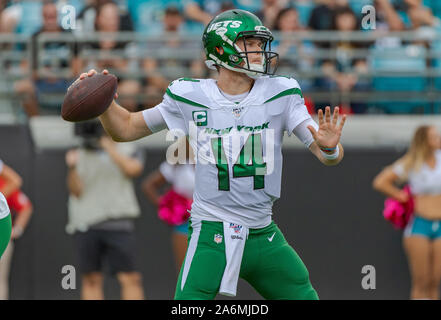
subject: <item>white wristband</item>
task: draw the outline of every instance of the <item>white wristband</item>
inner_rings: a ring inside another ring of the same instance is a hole
[[[328,160],[334,160],[338,158],[339,154],[339,148],[337,144],[336,150],[332,154],[328,154],[326,153],[321,150],[320,151],[324,158]]]

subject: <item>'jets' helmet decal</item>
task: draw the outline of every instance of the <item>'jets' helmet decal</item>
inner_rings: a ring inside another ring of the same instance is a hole
[[[276,71],[279,57],[277,53],[271,51],[271,43],[274,39],[269,29],[264,26],[258,17],[251,13],[243,10],[233,9],[222,13],[215,17],[207,26],[204,31],[202,40],[206,56],[206,66],[211,69],[216,69],[216,66],[223,67],[233,71],[242,72],[252,77],[257,77],[263,74],[273,75]],[[248,51],[246,45],[246,38],[256,38],[260,40],[262,44],[260,51]],[[262,64],[251,64],[248,55],[251,53],[258,53],[262,54]],[[241,50],[237,44],[238,42],[243,40],[244,50]]]

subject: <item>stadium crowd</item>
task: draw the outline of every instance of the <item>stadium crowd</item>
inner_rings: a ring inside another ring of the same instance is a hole
[[[12,0],[0,2],[0,89],[0,110],[13,95],[20,103],[28,116],[43,114],[59,114],[62,99],[67,88],[80,73],[93,68],[100,70],[106,68],[118,76],[120,103],[133,111],[151,107],[159,103],[170,81],[182,77],[202,78],[217,76],[205,68],[200,38],[205,25],[217,14],[231,8],[245,9],[255,13],[275,34],[274,49],[281,55],[278,74],[292,75],[300,81],[308,108],[312,112],[328,104],[339,105],[345,113],[440,113],[441,99],[433,93],[441,88],[441,39],[438,35],[441,28],[441,2],[433,0],[234,0],[227,1],[207,0],[60,0],[56,1]],[[366,5],[375,6],[375,21],[367,19]],[[349,37],[341,36],[350,30],[364,33]],[[411,31],[410,37],[401,37],[397,32]],[[328,35],[320,32],[337,31]],[[75,19],[68,19],[73,12]]]

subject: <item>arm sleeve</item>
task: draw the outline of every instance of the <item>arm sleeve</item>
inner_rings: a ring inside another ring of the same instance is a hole
[[[0,175],[2,173],[3,169],[3,163],[1,159],[0,160]]]
[[[308,148],[314,140],[314,139],[311,133],[307,127],[310,125],[317,131],[319,127],[317,123],[311,118],[305,120],[295,127],[292,132],[293,132],[300,141]]]
[[[167,125],[160,111],[159,110],[158,106],[152,108],[144,110],[143,113],[144,120],[146,123],[148,127],[153,133],[158,132],[162,130],[167,128]]]
[[[297,126],[306,120],[312,120],[312,119],[304,103],[304,99],[299,95],[295,94],[297,95],[292,95],[288,106],[286,110],[285,117],[285,129],[288,133],[289,136]]]
[[[154,108],[158,108],[163,118],[164,119],[169,130],[182,130],[186,134],[188,134],[188,130],[184,116],[177,103],[171,98],[166,93],[162,102]]]

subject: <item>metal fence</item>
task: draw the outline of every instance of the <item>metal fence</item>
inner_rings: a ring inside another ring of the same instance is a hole
[[[366,113],[441,113],[441,32],[430,29],[423,32],[383,32],[379,31],[333,32],[315,32],[275,33],[275,45],[281,56],[278,74],[293,76],[298,80],[306,96],[317,105],[362,104]],[[154,61],[156,65],[153,72],[169,81],[181,77],[205,77],[216,76],[203,67],[203,50],[200,35],[189,35],[163,34],[156,36],[148,36],[133,32],[80,34],[63,32],[55,34],[47,33],[40,34],[35,41],[28,37],[0,34],[0,101],[12,100],[16,106],[21,100],[14,91],[14,81],[31,77],[48,77],[48,65],[51,65],[50,75],[71,80],[75,78],[72,62],[76,59],[82,63],[79,72],[97,66],[104,61],[113,61],[119,59],[125,61],[125,68],[109,68],[111,72],[123,79],[136,79],[145,83],[152,74],[142,67],[146,60]],[[350,75],[356,79],[356,84],[346,89],[339,87],[335,79],[340,75]],[[40,94],[39,100],[61,103],[64,93]],[[101,40],[108,40],[123,44],[112,50],[101,50],[97,44]],[[161,96],[163,92],[152,93],[142,90],[135,96],[140,102],[148,100],[155,94]],[[64,43],[63,50],[54,50],[51,44]],[[330,73],[323,65],[331,65],[333,69]],[[37,52],[33,70],[33,52]],[[365,67],[360,69],[356,63],[360,61]],[[194,65],[199,65],[195,72]]]

